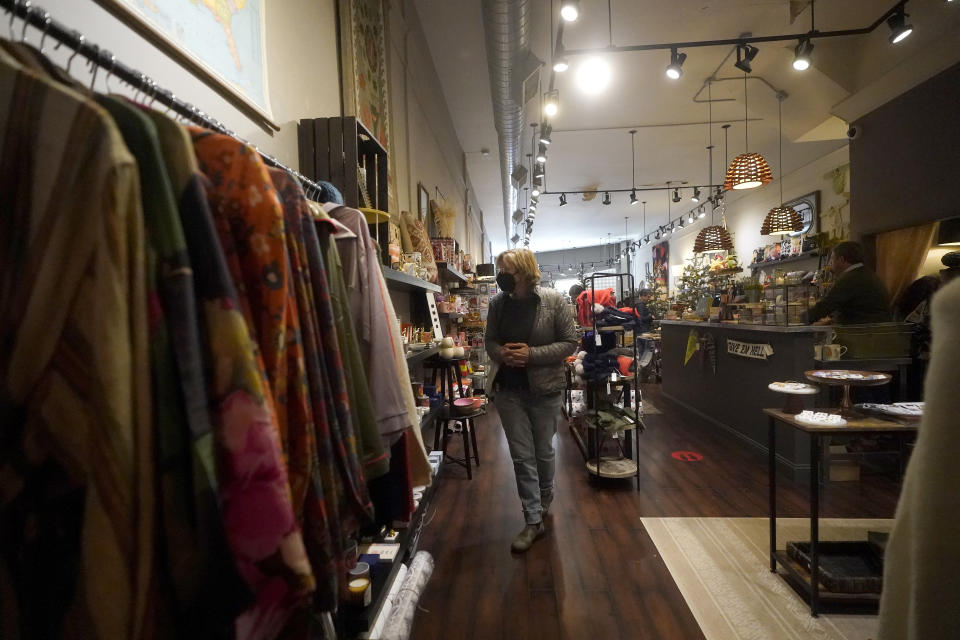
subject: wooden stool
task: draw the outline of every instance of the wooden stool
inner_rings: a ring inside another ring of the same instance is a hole
[[[472,479],[471,461],[480,467],[474,419],[486,413],[485,407],[468,414],[460,416],[451,413],[450,406],[445,406],[435,422],[436,423],[434,450],[440,449],[443,453],[444,461],[450,461],[465,467],[468,475],[468,479]],[[447,446],[449,438],[448,428],[450,424],[458,421],[464,423],[461,433],[464,455],[462,459],[447,455]],[[442,432],[442,448],[440,440]],[[471,454],[471,443],[473,450]]]
[[[434,356],[424,361],[424,368],[429,371],[427,378],[436,386],[440,394],[451,407],[455,399],[454,389],[456,385],[459,389],[459,396],[462,398],[466,396],[462,383],[460,383],[460,369],[459,360],[455,359],[449,360]],[[438,375],[441,383],[437,385]]]

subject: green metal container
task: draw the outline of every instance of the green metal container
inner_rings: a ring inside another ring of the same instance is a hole
[[[835,326],[836,336],[835,342],[848,348],[842,359],[868,359],[901,358],[910,356],[911,339],[914,329],[914,325],[907,323],[892,323],[857,324]]]

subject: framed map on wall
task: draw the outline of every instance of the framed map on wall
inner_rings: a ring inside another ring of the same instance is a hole
[[[102,6],[226,98],[232,104],[261,125],[279,130],[279,126],[274,122],[269,97],[265,37],[266,0],[95,0]]]

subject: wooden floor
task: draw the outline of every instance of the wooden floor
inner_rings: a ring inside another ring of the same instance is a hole
[[[470,481],[461,467],[446,464],[420,547],[433,553],[437,567],[422,597],[413,628],[412,639],[522,640],[540,638],[579,640],[692,639],[704,637],[639,519],[650,516],[766,516],[767,507],[766,457],[707,423],[668,402],[653,385],[643,393],[663,413],[646,417],[647,431],[641,437],[641,479],[639,492],[634,481],[589,481],[581,455],[566,428],[559,433],[555,503],[547,522],[548,532],[526,555],[511,554],[510,543],[524,525],[507,445],[495,411],[477,423],[481,464]],[[893,517],[898,487],[888,477],[867,474],[860,483],[831,483],[821,492],[823,517]],[[808,516],[806,487],[795,484],[778,475],[779,513],[786,518]],[[678,449],[703,453],[703,462],[679,462],[669,455]],[[451,441],[451,453],[459,454],[459,438]]]

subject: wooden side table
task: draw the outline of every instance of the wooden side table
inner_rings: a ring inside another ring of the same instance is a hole
[[[917,422],[909,423],[865,417],[848,418],[845,426],[817,426],[801,423],[794,416],[777,409],[762,409],[768,420],[769,523],[770,551],[770,572],[777,573],[778,563],[785,569],[784,579],[808,602],[812,617],[818,617],[821,607],[835,605],[856,606],[879,606],[879,594],[851,594],[827,592],[821,589],[819,571],[819,511],[822,437],[836,435],[896,434],[900,439],[900,476],[903,476],[903,458],[905,439],[917,431]],[[810,570],[809,575],[784,552],[777,552],[776,514],[776,426],[778,422],[810,435]]]

